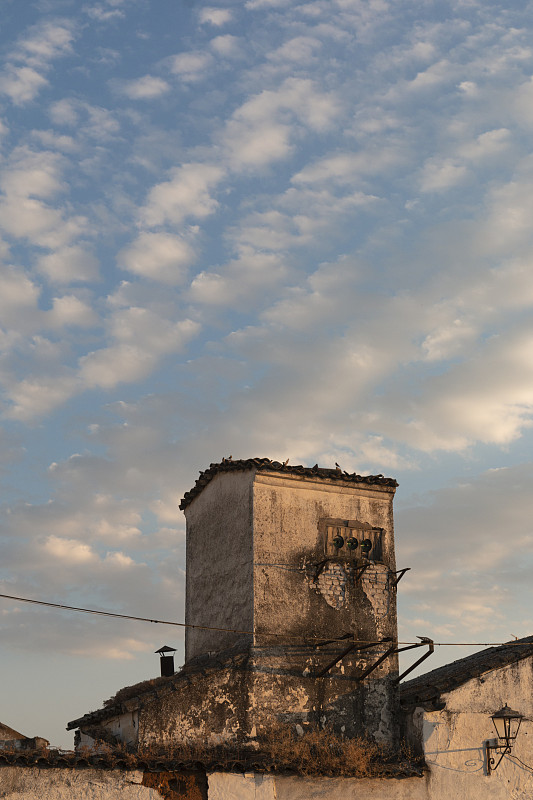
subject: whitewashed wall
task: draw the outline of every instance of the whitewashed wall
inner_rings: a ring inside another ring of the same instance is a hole
[[[143,771],[124,772],[119,770],[77,769],[46,768],[42,769],[22,766],[2,766],[0,770],[0,797],[9,800],[161,800],[161,796],[157,790],[142,785]]]
[[[484,741],[497,737],[490,716],[507,704],[525,716],[513,753],[533,768],[533,659],[525,659],[512,665],[495,670],[470,681],[443,696],[447,708],[438,712],[425,712],[419,709],[414,719],[423,737],[425,757],[430,770],[429,785],[429,800],[453,800],[460,798],[485,800],[489,798],[496,800],[531,800],[533,796],[533,772],[506,756],[495,772],[487,776]]]
[[[283,776],[261,775],[252,773],[242,775],[222,773],[213,773],[208,776],[209,800],[316,800],[372,800],[428,800],[426,778],[387,779],[321,778],[308,778],[292,776]]]
[[[392,779],[314,778],[264,775],[256,774],[213,773],[208,775],[208,800],[315,800],[418,800],[427,800],[427,781],[423,778]],[[116,770],[36,768],[19,766],[13,767],[0,767],[0,797],[10,800],[103,800],[161,800],[161,795],[157,790],[142,785],[143,775],[141,771],[124,772]],[[199,794],[196,789],[189,797],[197,799]],[[182,799],[187,800],[187,792]]]

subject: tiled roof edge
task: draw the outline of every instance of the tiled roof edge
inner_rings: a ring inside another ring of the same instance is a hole
[[[438,701],[439,697],[490,671],[503,668],[533,655],[533,636],[529,636],[500,645],[491,647],[432,670],[400,685],[400,694],[402,705],[408,706],[416,702],[422,705],[429,701],[433,702]]]
[[[186,492],[179,505],[179,509],[185,509],[193,500],[219,472],[242,471],[253,469],[257,471],[269,471],[307,477],[317,477],[337,481],[341,483],[376,485],[394,488],[398,486],[397,480],[379,475],[362,476],[355,473],[349,473],[340,469],[320,468],[317,463],[314,467],[305,467],[301,465],[290,465],[265,458],[255,458],[234,460],[230,457],[219,463],[211,463],[208,469],[201,472],[192,489]]]
[[[332,777],[331,771],[323,771],[317,766],[316,771],[302,773],[290,764],[275,763],[267,757],[262,757],[260,753],[240,754],[213,754],[213,758],[204,758],[200,760],[184,759],[163,754],[153,757],[147,757],[142,754],[109,751],[105,753],[90,752],[84,753],[49,750],[24,753],[16,752],[0,752],[0,766],[13,766],[56,769],[73,768],[105,769],[126,771],[140,769],[146,772],[225,772],[242,773],[252,771],[260,773],[289,774],[307,774],[305,776]],[[338,777],[349,779],[356,779],[360,777],[399,778],[407,778],[424,777],[425,767],[419,763],[403,761],[381,764],[375,775],[361,776],[344,774]]]

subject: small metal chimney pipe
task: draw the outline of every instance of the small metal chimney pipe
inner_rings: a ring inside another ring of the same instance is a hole
[[[155,652],[160,655],[160,668],[162,677],[168,677],[173,675],[175,671],[174,666],[174,658],[173,653],[175,653],[176,649],[165,645]]]

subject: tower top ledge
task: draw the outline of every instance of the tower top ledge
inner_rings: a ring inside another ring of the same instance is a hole
[[[399,484],[392,478],[387,478],[380,474],[376,475],[362,476],[355,473],[349,473],[339,468],[332,469],[319,467],[317,463],[312,467],[305,467],[301,465],[291,465],[266,458],[254,458],[233,460],[231,457],[222,459],[221,463],[211,463],[208,469],[201,471],[192,489],[185,494],[180,503],[179,509],[184,510],[218,473],[252,470],[256,472],[269,472],[280,473],[295,477],[324,479],[342,484],[363,484],[384,487],[394,490]]]

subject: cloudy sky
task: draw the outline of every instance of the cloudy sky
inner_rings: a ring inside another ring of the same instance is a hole
[[[177,504],[203,467],[226,456],[262,456],[396,477],[397,566],[412,568],[400,585],[401,636],[429,635],[440,641],[497,642],[533,633],[531,604],[533,437],[533,88],[532,3],[484,0],[229,0],[3,0],[0,78],[0,429],[2,554],[0,592],[151,617],[183,620],[184,521]],[[0,602],[3,723],[58,744],[72,743],[63,726],[129,683],[158,674],[156,647],[183,644],[180,630],[51,611],[4,600]],[[471,651],[441,648],[432,666]]]

